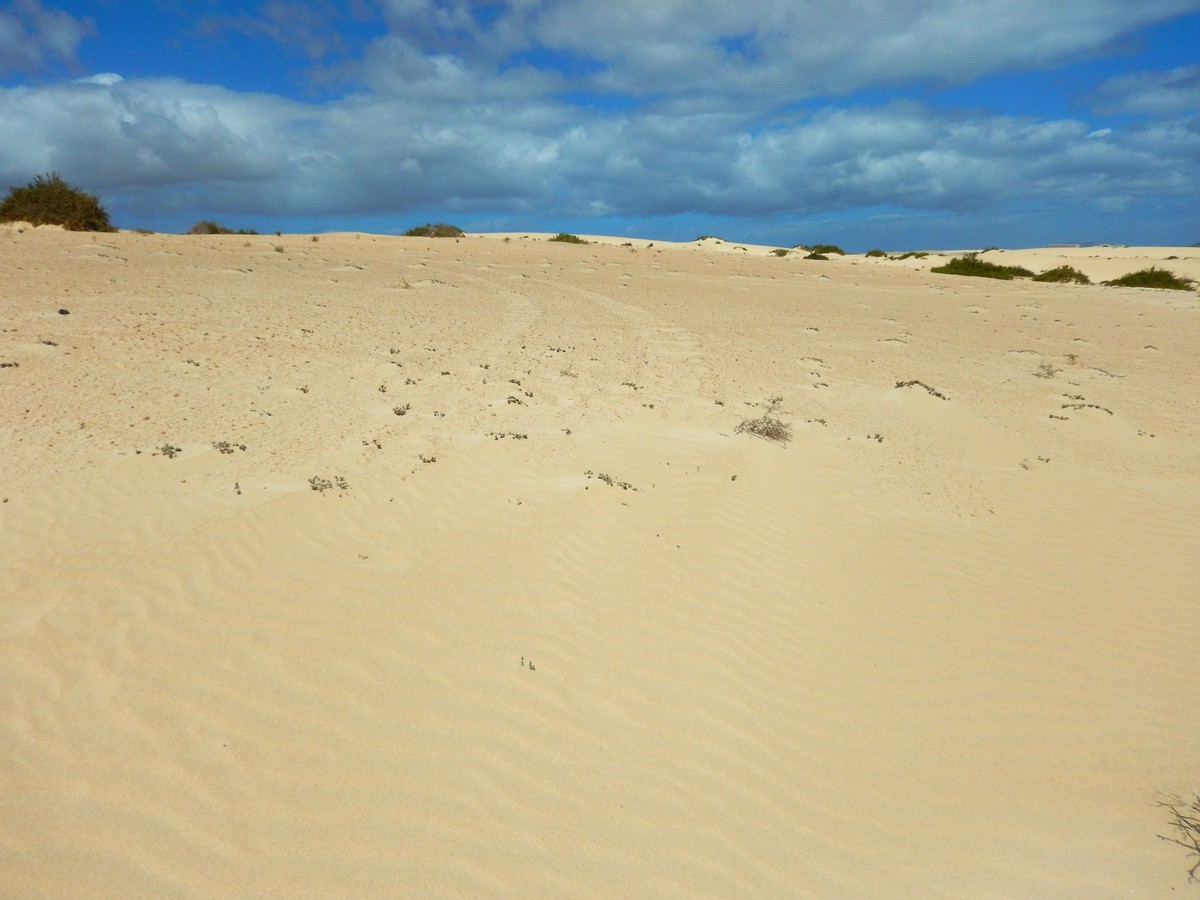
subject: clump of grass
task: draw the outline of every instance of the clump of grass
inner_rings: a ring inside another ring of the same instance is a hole
[[[1033,277],[1032,281],[1039,282],[1068,283],[1091,284],[1090,279],[1082,272],[1068,265],[1064,265],[1043,272]]]
[[[573,234],[565,233],[559,233],[549,239],[549,241],[556,242],[560,242],[578,244],[587,244],[589,242]]]
[[[210,220],[200,220],[190,227],[186,233],[189,235],[258,235],[257,231],[250,229],[243,229],[233,230]]]
[[[782,248],[777,248],[770,250],[771,254],[777,257],[784,257],[788,255],[790,251],[786,249]]]
[[[979,259],[977,253],[969,253],[962,257],[955,257],[948,263],[930,269],[934,273],[964,276],[983,277],[1005,280],[1011,280],[1015,277],[1032,277],[1034,273],[1027,269],[1017,266],[1005,266],[992,263]]]
[[[879,249],[873,249],[868,251],[865,255],[870,258],[886,258],[887,254],[883,250]]]
[[[922,251],[909,251],[900,255],[889,257],[891,259],[895,261],[902,261],[910,258],[923,259],[929,255],[928,252]]]
[[[1179,277],[1166,270],[1153,267],[1128,274],[1103,283],[1110,286],[1133,287],[1141,287],[1180,290],[1193,290],[1191,280]]]
[[[699,236],[695,238],[695,242],[700,242],[711,239],[723,242],[725,240],[718,236],[704,234]]]
[[[59,225],[70,231],[112,232],[116,230],[110,223],[108,214],[96,196],[68,184],[56,173],[38,176],[29,184],[23,187],[11,187],[8,194],[0,205],[0,222],[26,221],[33,225]]]
[[[745,419],[735,428],[736,433],[747,433],[783,445],[792,439],[793,434],[791,425],[780,420],[776,414],[782,402],[783,397],[773,397],[764,402],[765,411],[763,415],[754,419]]]
[[[828,260],[829,258],[827,255],[814,251],[807,254],[803,259],[810,260]]]
[[[441,238],[450,237],[455,238],[465,236],[465,231],[455,226],[444,223],[428,223],[422,226],[415,227],[405,232],[403,236],[410,237],[432,237]]]

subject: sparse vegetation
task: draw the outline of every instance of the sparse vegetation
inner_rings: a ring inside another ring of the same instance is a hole
[[[1034,273],[1027,269],[1017,266],[1005,266],[992,263],[979,259],[977,253],[969,253],[962,257],[955,257],[948,263],[930,269],[933,273],[963,276],[982,277],[1005,280],[1011,280],[1015,277],[1032,277]]]
[[[456,238],[465,236],[465,232],[456,226],[444,223],[428,223],[422,226],[415,227],[405,232],[403,236],[413,237]]]
[[[943,400],[949,400],[950,398],[942,392],[919,380],[908,380],[910,381],[897,382],[895,386],[898,389],[916,386],[923,388],[930,395]]]
[[[807,254],[803,259],[810,260],[828,260],[829,257],[827,255],[820,253],[814,251]]]
[[[923,259],[927,257],[930,253],[923,251],[909,251],[897,256],[888,257],[895,261],[902,261],[910,258]]]
[[[560,242],[578,244],[587,244],[589,242],[573,234],[565,233],[559,233],[548,239],[553,242]]]
[[[186,233],[189,235],[258,235],[257,231],[250,229],[244,229],[232,230],[213,221],[209,220],[200,220],[190,227]]]
[[[788,255],[790,251],[786,249],[782,248],[775,248],[770,251],[771,254],[777,257],[784,257]]]
[[[116,230],[110,223],[108,214],[96,196],[68,184],[56,173],[38,176],[29,184],[23,187],[11,187],[8,194],[0,204],[0,222],[26,221],[33,225],[58,225],[70,231],[112,232]]]
[[[880,249],[873,249],[868,251],[865,255],[869,258],[886,258],[887,254]]]
[[[1068,283],[1091,284],[1090,279],[1082,272],[1068,265],[1064,265],[1043,272],[1033,277],[1032,281],[1039,282]]]
[[[1192,281],[1175,275],[1168,271],[1153,267],[1128,274],[1103,283],[1110,286],[1131,287],[1142,287],[1162,289],[1185,290],[1193,290]]]
[[[827,256],[830,254],[845,255],[845,251],[837,245],[827,244],[810,245],[798,244],[792,248],[798,250],[805,250],[812,254],[821,254]]]
[[[313,475],[308,482],[312,490],[316,491],[323,494],[327,491],[336,488],[341,491],[349,490],[350,486],[343,476],[339,475],[335,475],[332,480]]]
[[[745,419],[735,428],[736,433],[747,433],[783,445],[792,439],[793,434],[791,425],[782,421],[776,415],[782,402],[783,397],[773,397],[764,402],[765,413],[756,419]]]
[[[595,478],[605,483],[610,486],[619,487],[623,490],[631,490],[637,493],[638,489],[628,482],[618,480],[611,476],[605,473],[596,474],[589,470],[584,474],[588,479]]]
[[[1171,819],[1170,824],[1173,835],[1157,835],[1161,839],[1184,848],[1190,857],[1196,857],[1197,861],[1188,872],[1189,882],[1200,882],[1200,808],[1200,792],[1194,792],[1190,801],[1178,795],[1169,795],[1161,797],[1158,802],[1159,806],[1169,811]]]

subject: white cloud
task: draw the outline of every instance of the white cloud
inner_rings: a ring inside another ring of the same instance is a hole
[[[518,0],[490,6],[494,14],[477,19],[468,0],[380,0],[393,40],[404,40],[418,53],[443,54],[452,51],[468,66],[482,70],[510,55],[548,50],[583,63],[588,71],[575,86],[640,96],[661,94],[768,107],[817,96],[849,93],[867,87],[918,81],[961,83],[986,74],[1051,66],[1103,51],[1123,34],[1198,9],[1195,0],[1062,0],[812,0],[744,0],[733,5],[726,0]]]
[[[36,73],[54,63],[75,65],[77,47],[85,37],[95,33],[94,24],[88,19],[78,19],[63,11],[44,8],[37,0],[15,0],[10,9],[0,11],[0,74],[11,72]]]
[[[1093,105],[1103,113],[1124,113],[1158,115],[1169,115],[1187,112],[1195,113],[1200,111],[1200,64],[1176,68],[1168,71],[1142,72],[1111,79],[1100,85],[1092,98]]]
[[[341,99],[316,103],[170,79],[135,79],[107,73],[42,87],[0,88],[0,185],[23,183],[40,172],[53,171],[130,209],[180,215],[362,216],[434,208],[471,213],[519,209],[580,219],[598,215],[649,218],[691,213],[757,218],[872,208],[984,213],[1049,199],[1094,207],[1172,192],[1176,197],[1200,192],[1200,132],[1193,121],[1175,120],[1096,131],[1087,123],[948,111],[909,101],[837,108],[812,97],[905,80],[959,80],[1012,68],[1045,65],[1097,50],[1128,30],[1195,7],[1195,0],[1067,0],[1053,5],[1027,0],[913,0],[837,2],[630,0],[512,0],[483,17],[470,0],[380,0],[389,32],[370,42],[361,58],[320,74],[356,86]],[[1196,67],[1111,82],[1102,90],[1113,102],[1176,113]],[[581,88],[652,97],[623,111],[573,105],[562,97]],[[284,32],[239,20],[238,28],[322,52],[315,18]],[[274,0],[263,20],[282,29],[292,3]],[[24,0],[25,28],[42,7]],[[784,113],[807,99],[815,109]],[[1176,100],[1150,102],[1165,91]]]
[[[729,111],[666,116],[650,110],[606,116],[546,99],[517,104],[491,97],[465,110],[451,92],[424,98],[364,93],[319,105],[171,80],[93,80],[89,83],[0,90],[0,134],[23,136],[0,161],[0,183],[24,183],[37,173],[54,170],[92,191],[165,212],[201,205],[199,212],[306,216],[386,214],[433,207],[474,212],[503,209],[551,210],[555,215],[652,217],[699,211],[715,215],[760,217],[886,206],[920,210],[993,210],[1015,201],[1052,197],[1093,204],[1115,196],[1200,192],[1200,131],[1183,121],[1113,131],[1099,140],[1082,121],[1043,122],[1015,117],[948,112],[910,101],[844,109],[827,108],[764,128]]]

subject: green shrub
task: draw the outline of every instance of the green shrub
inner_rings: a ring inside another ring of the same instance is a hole
[[[586,244],[589,242],[573,234],[563,233],[558,233],[558,234],[548,239],[553,242],[561,242],[577,244]]]
[[[879,249],[873,249],[865,253],[866,257],[875,258],[882,258],[888,256],[885,252]]]
[[[807,254],[803,259],[812,260],[828,260],[829,257],[825,254],[814,251]]]
[[[789,250],[782,248],[776,248],[770,251],[772,255],[779,257],[783,257],[789,254]]]
[[[718,236],[705,234],[697,237],[694,242],[700,242],[711,239],[722,242],[725,240]]]
[[[1062,283],[1072,282],[1082,284],[1091,284],[1090,280],[1085,274],[1070,266],[1064,265],[1043,272],[1033,277],[1032,281]]]
[[[949,263],[930,269],[934,273],[964,276],[983,277],[1006,280],[1012,280],[1015,276],[1030,277],[1034,274],[1029,270],[1018,266],[1003,266],[980,260],[976,253],[969,253],[962,257],[955,257]]]
[[[1192,283],[1190,279],[1181,278],[1168,271],[1153,267],[1128,274],[1103,283],[1110,286],[1137,287],[1182,290],[1192,290]]]
[[[200,220],[189,229],[185,234],[192,235],[258,235],[257,231],[244,229],[232,230],[209,220]]]
[[[806,248],[812,253],[828,255],[828,254],[845,255],[845,251],[836,245],[816,245]]]
[[[926,258],[929,254],[923,251],[909,251],[897,256],[890,257],[892,260],[901,261],[911,258],[922,259]]]
[[[414,227],[403,234],[408,237],[429,237],[446,238],[451,237],[456,238],[465,236],[465,231],[455,226],[444,223],[428,223],[422,226]]]
[[[7,196],[0,205],[0,222],[25,221],[33,225],[59,225],[68,230],[108,232],[116,230],[111,224],[107,213],[96,196],[69,185],[56,173],[38,176],[26,187],[11,187]]]

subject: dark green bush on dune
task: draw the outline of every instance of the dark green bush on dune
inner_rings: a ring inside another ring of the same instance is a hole
[[[869,258],[884,258],[888,255],[880,249],[873,249],[868,251],[865,255]]]
[[[976,253],[969,253],[962,257],[955,257],[949,263],[930,269],[933,273],[965,276],[984,277],[1005,280],[1011,280],[1015,277],[1032,277],[1034,273],[1027,269],[1017,266],[1003,266],[980,260]]]
[[[456,238],[465,236],[465,231],[455,226],[444,223],[428,223],[422,226],[415,227],[404,233],[405,237],[421,237]]]
[[[837,245],[827,244],[810,245],[796,244],[792,249],[808,251],[811,254],[816,254],[827,257],[830,254],[845,255],[845,251]]]
[[[217,223],[209,220],[199,220],[185,233],[189,235],[257,235],[258,231],[244,229],[232,230]]]
[[[117,230],[110,223],[108,214],[95,196],[68,184],[56,173],[37,176],[34,181],[24,187],[12,187],[0,206],[0,222],[26,221],[33,225],[59,225],[68,230],[108,232]]]
[[[1192,290],[1192,283],[1189,279],[1181,278],[1166,270],[1151,268],[1134,272],[1103,283],[1110,286],[1141,287],[1182,290]]]
[[[1039,282],[1065,283],[1072,282],[1082,284],[1091,284],[1090,280],[1085,274],[1070,266],[1064,265],[1043,272],[1033,277],[1032,281]]]
[[[561,242],[579,244],[587,244],[587,241],[573,234],[565,233],[560,233],[548,239],[549,241],[556,242]]]

